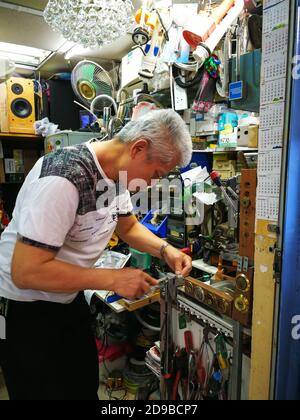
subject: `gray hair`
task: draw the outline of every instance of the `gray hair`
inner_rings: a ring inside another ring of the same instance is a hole
[[[176,112],[171,109],[166,110],[160,110],[150,111],[145,115],[136,120],[130,122],[115,136],[123,143],[128,143],[133,142],[142,138],[147,140],[150,145],[150,154],[149,158],[165,163],[170,163],[176,155],[180,155],[178,164],[183,167],[187,166],[190,163],[192,155],[192,142],[191,137],[186,125],[180,116]]]

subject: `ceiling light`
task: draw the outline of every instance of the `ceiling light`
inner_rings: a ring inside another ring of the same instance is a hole
[[[105,44],[109,44],[127,33],[133,22],[133,5],[131,0],[50,0],[47,5],[44,14],[45,19],[52,29],[62,34],[64,38],[77,44],[78,43],[85,47],[95,48],[100,47]]]
[[[51,51],[43,50],[35,48],[19,45],[8,43],[0,42],[0,55],[5,56],[17,64],[21,64],[26,65],[37,67],[52,53]]]

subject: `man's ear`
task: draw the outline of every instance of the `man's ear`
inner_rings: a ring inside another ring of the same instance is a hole
[[[136,141],[135,141],[131,147],[130,148],[130,155],[132,159],[135,159],[140,157],[143,158],[147,156],[148,154],[149,148],[149,144],[147,140],[145,139],[140,139]]]

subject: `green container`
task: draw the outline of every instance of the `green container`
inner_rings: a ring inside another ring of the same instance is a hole
[[[137,268],[144,270],[146,270],[150,269],[152,260],[152,256],[147,253],[141,252],[135,249],[129,248],[129,250],[131,254],[131,266]]]

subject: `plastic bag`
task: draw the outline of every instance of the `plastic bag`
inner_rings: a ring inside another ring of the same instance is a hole
[[[58,125],[55,124],[50,122],[48,118],[44,118],[44,119],[37,121],[34,124],[35,130],[37,135],[40,135],[44,137],[55,134],[61,131],[58,129]]]

